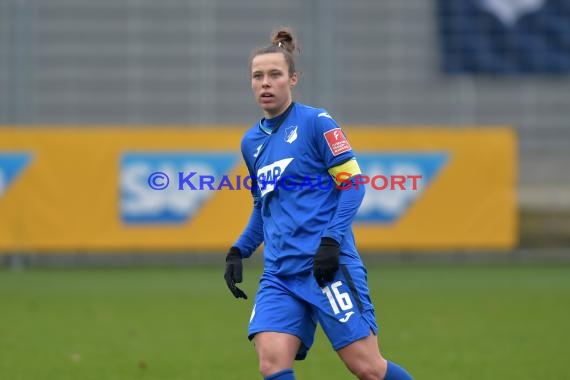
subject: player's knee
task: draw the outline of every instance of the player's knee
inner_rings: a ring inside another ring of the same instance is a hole
[[[296,337],[287,334],[269,333],[263,333],[255,336],[254,342],[258,356],[259,366],[259,370],[262,375],[266,377],[275,373],[292,367],[294,361],[295,355],[298,350],[300,342]]]
[[[278,355],[270,355],[265,354],[259,356],[259,371],[263,377],[266,377],[289,367],[285,364],[280,362]]]
[[[360,361],[349,367],[351,371],[358,379],[363,380],[382,380],[386,372],[386,365],[384,361],[374,362],[370,362]]]
[[[381,380],[383,379],[383,375],[378,371],[374,368],[370,366],[366,366],[358,369],[354,373],[357,377],[360,380]]]

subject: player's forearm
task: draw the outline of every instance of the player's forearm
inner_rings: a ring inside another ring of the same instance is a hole
[[[241,256],[244,258],[250,257],[263,241],[263,223],[261,213],[261,206],[256,202],[252,210],[248,224],[239,238],[234,245],[241,251]]]
[[[365,193],[365,187],[361,184],[356,185],[356,177],[352,177],[350,180],[351,184],[350,188],[340,191],[337,209],[322,236],[325,237],[329,237],[341,243],[345,234],[349,229],[356,214],[363,200]]]

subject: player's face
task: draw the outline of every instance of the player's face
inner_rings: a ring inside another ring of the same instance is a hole
[[[253,57],[251,68],[251,84],[254,95],[257,102],[264,112],[265,117],[270,118],[277,116],[286,110],[292,101],[292,88],[297,84],[297,74],[289,75],[289,68],[282,53],[268,53]]]

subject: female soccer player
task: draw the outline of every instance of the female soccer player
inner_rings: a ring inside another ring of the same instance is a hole
[[[241,151],[251,177],[255,179],[252,187],[253,209],[247,226],[227,255],[225,277],[228,287],[236,298],[248,298],[235,284],[242,282],[242,259],[250,256],[264,241],[264,268],[250,320],[248,335],[253,342],[258,356],[260,371],[264,379],[281,380],[295,379],[292,367],[295,360],[304,360],[313,342],[317,321],[321,325],[333,347],[350,371],[360,379],[396,380],[412,378],[404,369],[380,356],[377,339],[378,330],[367,284],[367,273],[356,249],[351,224],[364,196],[364,187],[357,185],[356,177],[361,173],[353,151],[341,128],[325,110],[292,101],[292,90],[299,81],[294,59],[296,43],[290,30],[285,27],[274,34],[269,45],[254,51],[251,60],[251,84],[254,96],[265,116],[244,134],[241,145]]]

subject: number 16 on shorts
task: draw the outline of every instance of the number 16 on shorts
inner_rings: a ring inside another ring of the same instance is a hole
[[[330,303],[332,309],[335,315],[337,315],[342,312],[346,312],[345,316],[338,319],[341,323],[346,323],[355,311],[348,311],[353,308],[353,304],[348,293],[346,292],[341,293],[338,288],[342,285],[342,281],[337,281],[328,286],[322,287],[322,292],[326,295]]]

